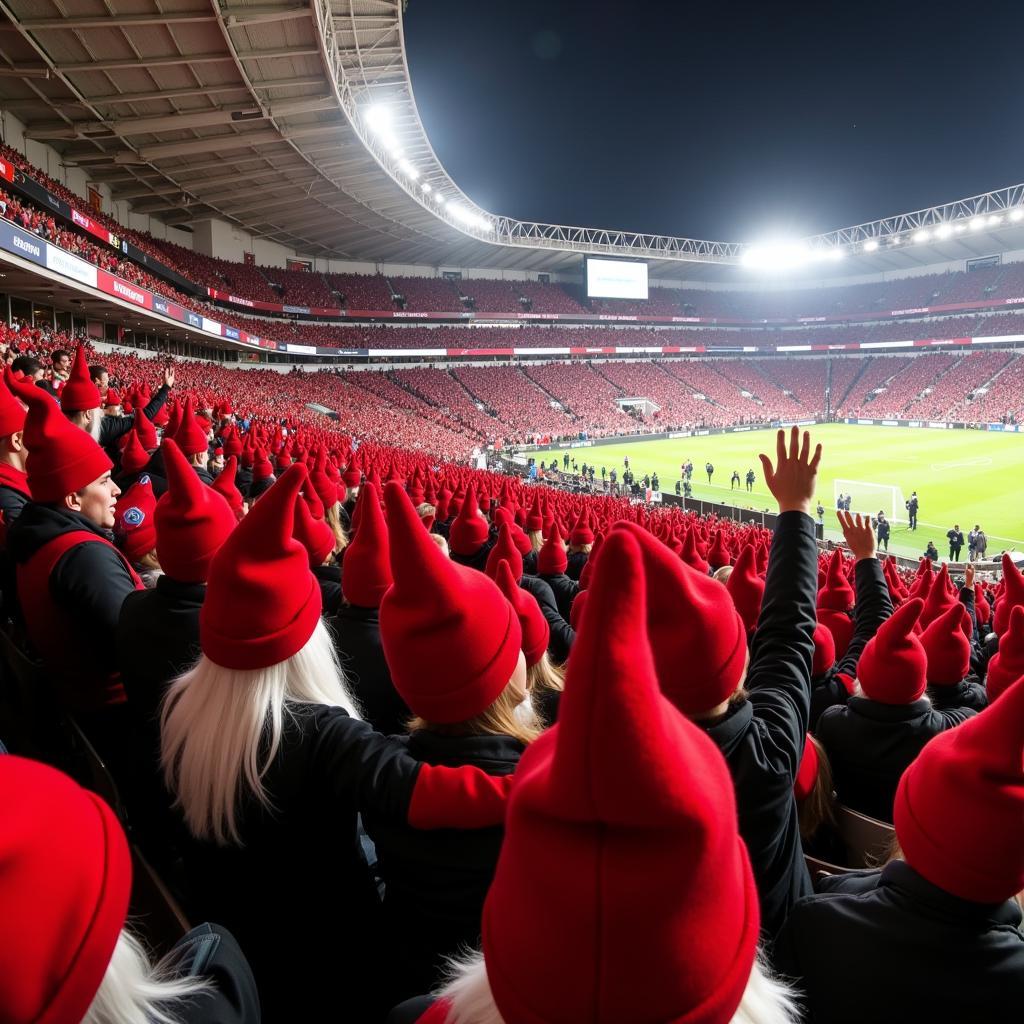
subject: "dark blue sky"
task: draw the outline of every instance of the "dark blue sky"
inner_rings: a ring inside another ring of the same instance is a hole
[[[769,233],[811,233],[935,204],[1024,180],[1024,118],[1022,111],[1024,4],[983,0],[968,4],[898,0],[853,3],[621,2],[566,0],[410,0],[404,21],[413,85],[423,121],[440,160],[468,195],[491,211],[529,219],[730,240],[752,240]]]

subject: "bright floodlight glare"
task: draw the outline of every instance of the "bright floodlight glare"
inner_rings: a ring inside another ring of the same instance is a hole
[[[1002,218],[997,215],[990,215],[987,220],[987,225],[991,227],[997,225],[1001,223]]]
[[[1009,219],[1014,222],[1020,221],[1024,215],[1024,211],[1016,207],[1009,215]]]
[[[378,133],[389,130],[392,122],[392,111],[386,104],[375,104],[367,109],[364,119],[371,129]]]
[[[969,227],[970,225],[971,230],[976,231],[981,230],[985,225],[984,217],[974,217],[970,222]]]
[[[878,241],[874,239],[868,239],[864,244],[864,250],[868,252],[875,252],[878,248]]]
[[[436,200],[439,206],[443,207],[446,205],[447,201],[445,197],[439,194],[436,196]]]
[[[890,238],[889,243],[890,245],[895,246],[901,244],[902,240],[899,235],[895,235]]]
[[[928,241],[930,237],[930,233],[926,230],[922,229],[914,233],[913,240],[916,243],[922,243]]]
[[[803,265],[821,253],[812,253],[805,244],[798,242],[781,242],[746,247],[741,256],[741,264],[752,268],[773,271],[787,270]]]
[[[423,182],[421,185],[421,190],[426,194],[432,193],[432,186],[427,182]]]
[[[961,233],[966,230],[966,225],[963,223],[958,223],[954,225],[953,231],[957,233]]]
[[[937,238],[943,239],[948,237],[951,235],[953,228],[948,224],[942,224],[937,228],[935,233]]]
[[[409,161],[403,159],[399,163],[399,169],[408,177],[414,180],[419,178],[419,171],[414,168]]]
[[[844,251],[839,247],[835,247],[828,251],[828,258],[833,261],[841,260],[845,255]]]

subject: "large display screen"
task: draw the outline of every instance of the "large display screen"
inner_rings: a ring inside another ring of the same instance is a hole
[[[585,281],[587,298],[609,298],[646,300],[648,296],[648,268],[645,262],[608,259],[588,256],[585,260]]]

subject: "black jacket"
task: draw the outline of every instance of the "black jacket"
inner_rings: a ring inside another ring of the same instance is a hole
[[[116,442],[132,429],[135,421],[135,414],[115,416],[103,416],[98,443],[111,454],[117,454],[117,446]],[[170,389],[166,385],[162,385],[142,412],[148,419],[152,420],[167,401]]]
[[[54,602],[72,621],[69,633],[54,637],[54,642],[73,650],[83,665],[98,674],[114,672],[117,668],[114,641],[122,604],[135,586],[119,555],[105,544],[83,543],[66,552],[58,562],[50,578],[49,591]],[[111,535],[97,527],[86,517],[66,509],[29,502],[8,532],[8,550],[16,566],[26,562],[46,544],[65,532],[86,531],[109,541]],[[36,652],[46,660],[47,650]]]
[[[212,982],[212,991],[172,1004],[173,1014],[184,1024],[259,1024],[261,1017],[255,980],[248,962],[231,933],[217,925],[203,924],[193,928],[177,942],[160,963],[168,975],[176,980],[201,978]]]
[[[214,477],[206,468],[199,466],[194,466],[192,467],[201,481],[208,486],[212,486],[214,482]]]
[[[826,877],[819,883],[824,892],[798,902],[776,943],[773,958],[778,969],[803,989],[808,1024],[906,1024],[911,1021],[950,1024],[1016,1019],[1024,1002],[1024,935],[1020,931],[1022,912],[1015,902],[990,905],[966,902],[930,884],[903,861],[893,861],[881,870]]]
[[[0,485],[0,516],[5,524],[10,525],[19,517],[25,506],[30,500],[26,486],[26,493],[6,485]]]
[[[570,552],[567,556],[567,566],[566,573],[573,581],[578,581],[589,556],[587,552]]]
[[[176,677],[192,668],[201,654],[199,638],[199,618],[206,591],[204,584],[178,582],[165,574],[159,577],[154,589],[134,592],[123,602],[116,633],[116,657],[129,701],[146,719],[157,720],[160,702],[168,684]]]
[[[770,937],[776,933],[794,902],[812,891],[802,852],[793,782],[802,757],[808,727],[813,637],[816,620],[817,551],[812,518],[797,511],[779,515],[772,543],[761,612],[751,645],[749,670],[744,684],[750,696],[719,721],[701,724],[726,758],[736,787],[740,833],[748,848],[759,891],[763,932]]]
[[[575,639],[575,632],[569,624],[559,613],[554,592],[546,582],[538,577],[523,575],[519,582],[520,587],[534,596],[549,626],[550,632],[548,652],[554,662],[559,665],[567,660]]]
[[[405,822],[420,765],[409,757],[402,745],[373,732],[367,724],[351,718],[341,708],[287,704],[281,744],[263,779],[269,803],[263,804],[246,794],[239,800],[237,821],[242,843],[220,846],[211,841],[191,839],[182,852],[196,916],[222,922],[238,938],[257,979],[264,1018],[267,1022],[318,1021],[330,1018],[324,1010],[344,992],[347,1019],[369,1023],[384,1015],[381,979],[391,970],[382,930],[378,893],[357,835],[357,812],[373,810],[380,820]]]
[[[462,946],[479,947],[483,903],[493,877],[503,837],[503,829],[417,831],[397,822],[380,821],[370,812],[365,817],[366,827],[376,845],[378,873],[385,883],[384,922],[389,938],[389,1000],[392,1005],[412,996],[433,990],[441,979],[444,958],[455,954]],[[403,739],[411,756],[429,764],[453,766],[472,764],[494,776],[514,773],[524,746],[509,736],[448,736],[421,730]]]
[[[580,589],[578,581],[571,578],[565,573],[554,575],[541,575],[537,577],[549,585],[554,594],[558,611],[561,616],[567,623],[570,619],[571,607],[576,595]]]
[[[934,686],[929,688],[927,692],[933,707],[938,711],[965,708],[978,712],[984,710],[988,705],[988,699],[985,687],[974,681],[965,680],[953,686]]]
[[[854,629],[848,647],[842,658],[822,677],[812,680],[810,728],[814,732],[823,710],[833,705],[846,703],[850,693],[840,676],[855,680],[860,656],[868,641],[874,636],[881,624],[891,616],[893,608],[881,565],[877,558],[859,560],[855,566],[856,605],[854,615]]]
[[[337,564],[314,566],[312,571],[319,584],[322,598],[323,612],[324,616],[330,616],[336,613],[340,605],[342,597],[341,576],[341,570]]]
[[[365,718],[375,730],[385,735],[401,734],[413,714],[394,688],[381,644],[378,609],[341,604],[330,623],[336,649],[351,690],[359,704]]]
[[[820,719],[815,733],[826,749],[831,764],[835,788],[839,801],[846,806],[882,821],[891,822],[894,797],[899,780],[905,770],[932,737],[963,722],[976,713],[966,708],[935,710],[925,697],[906,705],[890,705],[874,701],[862,696],[850,697],[845,706],[828,708]]]

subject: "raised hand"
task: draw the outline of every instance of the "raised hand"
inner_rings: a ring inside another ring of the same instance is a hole
[[[175,372],[173,366],[168,366],[164,368],[163,378],[164,384],[169,388],[173,388],[175,381]]]
[[[810,433],[804,430],[801,444],[800,430],[795,426],[791,428],[788,453],[785,432],[781,428],[777,434],[776,464],[773,468],[770,457],[764,453],[759,455],[766,484],[777,501],[780,512],[799,511],[809,515],[816,490],[816,479],[822,451],[820,443],[816,445],[812,458],[810,454]]]
[[[869,517],[862,517],[859,513],[854,516],[849,511],[838,511],[837,516],[847,544],[857,560],[872,558],[876,556],[876,537]]]

